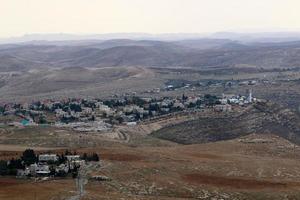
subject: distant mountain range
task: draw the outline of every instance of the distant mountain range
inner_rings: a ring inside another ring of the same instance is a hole
[[[18,37],[4,38],[0,39],[0,44],[16,43],[33,42],[45,43],[63,41],[67,43],[77,43],[78,41],[87,40],[93,41],[96,40],[108,40],[121,39],[144,40],[161,40],[166,41],[179,40],[188,39],[203,38],[209,35],[205,34],[199,34],[187,33],[183,34],[179,33],[169,34],[159,34],[137,33],[118,33],[98,34],[82,35],[68,34],[60,33],[58,34],[30,34]]]
[[[289,42],[263,43],[259,42],[251,43],[244,43],[239,41],[226,39],[196,39],[169,41],[141,40],[120,39],[112,40],[94,40],[68,41],[66,44],[65,41],[47,42],[46,43],[39,41],[5,45],[0,45],[0,71],[4,72],[13,71],[26,71],[30,69],[78,67],[88,67],[93,68],[97,67],[128,66],[161,67],[193,67],[198,68],[221,67],[234,67],[247,66],[259,68],[289,68],[300,67],[300,41]]]
[[[98,39],[78,40],[58,40],[52,41],[38,40],[25,42],[0,45],[0,93],[3,98],[18,98],[27,96],[28,98],[39,97],[92,95],[101,96],[102,92],[107,95],[113,93],[123,93],[125,89],[129,92],[138,86],[141,92],[152,87],[160,87],[165,80],[153,71],[162,71],[166,68],[179,68],[200,71],[214,70],[220,73],[247,70],[259,70],[263,68],[269,71],[275,69],[280,71],[287,68],[300,68],[300,40],[279,42],[270,42],[270,40],[248,42],[232,39],[223,39],[220,32],[217,39],[212,38],[165,40],[141,39],[118,39],[102,40]]]
[[[80,44],[83,40],[87,41],[104,40],[125,39],[140,40],[151,40],[168,41],[204,39],[226,39],[249,43],[254,42],[284,42],[291,41],[300,40],[300,32],[273,32],[251,33],[220,32],[215,33],[175,33],[155,34],[141,33],[115,33],[99,34],[81,35],[60,33],[56,34],[29,34],[22,36],[18,37],[4,38],[0,39],[0,44],[4,44],[21,43],[27,42],[43,44],[47,43],[66,44]]]

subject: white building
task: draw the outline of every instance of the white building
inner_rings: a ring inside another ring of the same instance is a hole
[[[69,162],[72,161],[80,161],[80,155],[67,155],[66,157]]]
[[[252,91],[250,88],[249,93],[247,100],[250,104],[251,103],[253,102]]]
[[[48,175],[50,174],[50,170],[48,165],[35,164],[31,164],[29,167],[30,173],[32,176],[39,175],[43,176]]]
[[[68,155],[66,156],[69,166],[70,169],[74,169],[76,167],[81,167],[79,166],[84,165],[85,161],[80,159],[80,155]]]
[[[40,155],[39,156],[39,162],[47,162],[51,161],[56,162],[58,160],[58,156],[55,154],[42,154]]]
[[[69,166],[65,164],[61,164],[55,168],[56,173],[62,172],[67,173],[69,172]]]
[[[36,171],[36,175],[45,176],[49,175],[50,174],[50,170],[48,165],[37,165]]]

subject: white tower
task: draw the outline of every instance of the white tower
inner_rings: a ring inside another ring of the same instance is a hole
[[[252,91],[252,89],[249,90],[248,98],[248,102],[251,103],[253,102]]]

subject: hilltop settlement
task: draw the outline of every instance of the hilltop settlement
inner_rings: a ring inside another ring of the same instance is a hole
[[[122,98],[117,98],[105,100],[97,99],[65,99],[60,101],[48,100],[19,104],[21,103],[5,103],[0,106],[0,116],[2,125],[12,126],[21,128],[28,126],[51,126],[69,128],[79,132],[99,132],[109,130],[115,125],[126,125],[131,126],[146,120],[166,115],[172,113],[190,111],[197,111],[205,109],[212,109],[216,112],[232,112],[234,106],[239,106],[243,107],[249,105],[258,100],[252,96],[252,91],[248,90],[247,95],[226,95],[224,94],[220,97],[208,94],[201,96],[189,96],[183,95],[179,97],[166,97],[158,98],[131,96],[126,96]]]

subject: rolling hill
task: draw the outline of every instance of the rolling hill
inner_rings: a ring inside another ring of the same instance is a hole
[[[11,71],[26,70],[29,68],[46,68],[83,67],[98,67],[121,66],[169,67],[173,67],[177,66],[203,68],[204,67],[233,67],[245,65],[261,68],[288,68],[300,66],[300,46],[299,42],[286,42],[281,44],[277,43],[257,43],[245,45],[235,41],[218,39],[214,40],[210,39],[203,39],[199,40],[188,40],[172,42],[154,41],[140,40],[142,41],[128,40],[118,40],[98,41],[83,43],[76,45],[63,46],[57,45],[34,45],[30,44],[6,46],[0,48],[0,71]]]
[[[226,113],[220,115],[206,116],[202,116],[197,119],[168,126],[152,133],[152,136],[171,141],[183,144],[194,144],[212,142],[234,139],[254,133],[260,134],[269,133],[274,134],[300,145],[300,116],[288,109],[286,109],[281,106],[271,103],[257,103],[252,107],[241,113],[236,112],[232,114]]]

